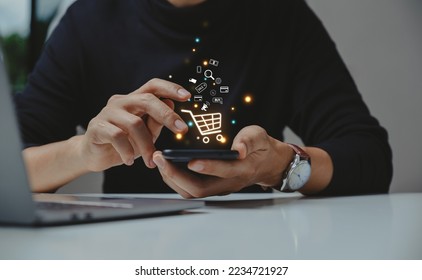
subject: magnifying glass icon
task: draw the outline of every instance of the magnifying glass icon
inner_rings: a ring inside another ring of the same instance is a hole
[[[204,76],[207,78],[212,78],[210,79],[215,80],[213,76],[213,74],[211,70],[209,69],[208,69],[204,71]]]

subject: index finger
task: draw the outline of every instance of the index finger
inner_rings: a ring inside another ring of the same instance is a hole
[[[175,133],[185,133],[188,129],[188,127],[181,117],[165,102],[164,102],[152,93],[144,93],[140,94],[132,95],[124,100],[125,104],[124,107],[133,114],[140,116],[146,115],[148,118],[152,118],[156,124],[160,124],[165,126]]]
[[[146,93],[151,93],[158,97],[163,98],[168,98],[179,101],[185,101],[189,99],[191,95],[188,91],[181,86],[175,83],[165,80],[157,78],[153,78],[146,83],[137,90],[133,92],[133,94]]]

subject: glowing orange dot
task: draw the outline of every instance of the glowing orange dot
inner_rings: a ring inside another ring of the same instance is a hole
[[[231,107],[231,111],[235,111],[235,107]]]
[[[225,142],[226,144],[226,140],[227,141],[225,137],[222,137],[220,141],[220,142],[224,144]]]
[[[184,137],[183,136],[181,133],[177,133],[176,135],[176,139],[179,140],[180,140]]]
[[[194,48],[191,50],[194,52],[196,52],[196,49]]]
[[[204,66],[207,66],[208,65],[208,61],[204,60],[203,63]]]
[[[197,108],[198,108],[198,104],[194,104],[194,107]]]
[[[244,97],[244,102],[247,103],[251,103],[252,101],[252,97],[248,95]]]

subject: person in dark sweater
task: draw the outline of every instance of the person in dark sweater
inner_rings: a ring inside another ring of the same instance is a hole
[[[103,191],[107,193],[162,193],[175,191],[185,198],[218,195],[241,191],[256,192],[270,187],[290,191],[299,191],[306,195],[351,195],[388,192],[392,174],[392,155],[386,131],[371,114],[323,24],[303,0],[241,0],[78,0],[70,7],[50,37],[24,91],[14,96],[25,147],[24,154],[34,192],[53,191],[84,173],[104,171]],[[193,160],[185,167],[166,161],[161,152],[164,148],[221,148],[238,150],[238,160]],[[217,116],[221,126],[205,127],[209,130],[216,128],[220,134],[205,135],[193,118],[202,115]],[[284,142],[283,131],[288,126],[301,138],[305,146],[301,148]],[[298,171],[291,163],[300,159],[306,168]],[[76,126],[85,127],[86,133],[75,135]]]

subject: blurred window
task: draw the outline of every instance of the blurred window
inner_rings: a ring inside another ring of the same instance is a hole
[[[56,14],[59,6],[62,0],[0,0],[0,43],[3,49],[5,61],[12,87],[13,92],[17,92],[22,91],[26,83],[28,74],[31,72],[41,52],[48,32],[49,26]]]

